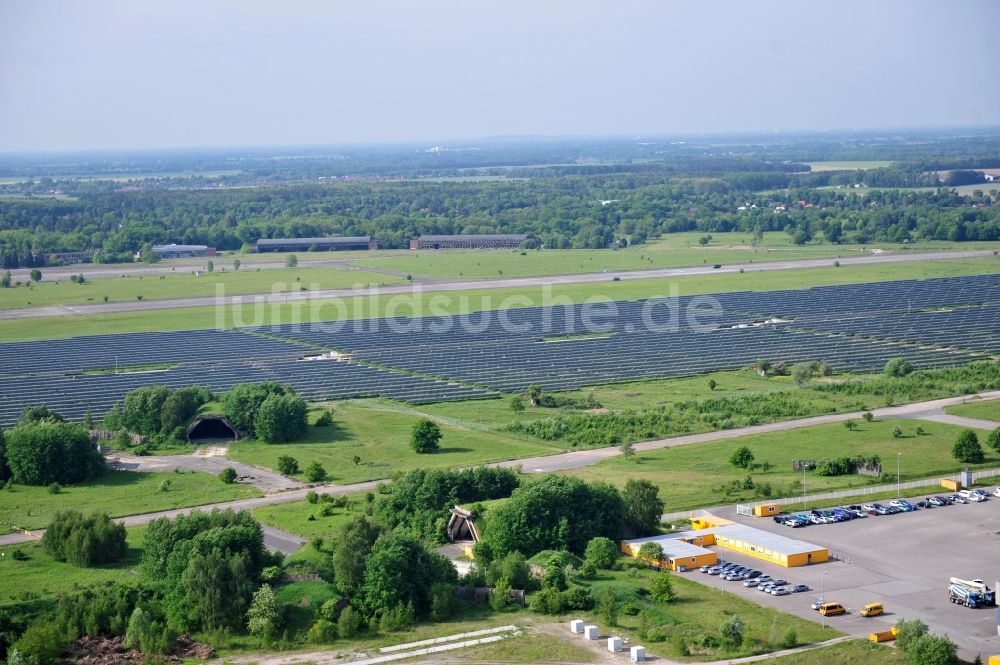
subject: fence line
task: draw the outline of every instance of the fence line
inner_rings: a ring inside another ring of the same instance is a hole
[[[894,483],[833,491],[803,496],[794,496],[756,501],[753,505],[772,503],[792,505],[861,496],[890,492],[898,489],[908,489],[935,486],[941,482],[941,477],[935,477],[903,482],[898,484]],[[670,522],[722,509],[727,509],[731,505],[723,505],[703,509],[672,512],[663,514],[660,522]],[[1000,468],[979,470],[972,473],[973,481],[1000,476]]]

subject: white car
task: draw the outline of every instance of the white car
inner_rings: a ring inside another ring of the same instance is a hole
[[[971,502],[981,502],[986,500],[981,494],[974,490],[963,489],[959,491],[959,495],[963,498]]]
[[[993,494],[994,496],[999,497],[1000,497],[1000,487],[998,487],[994,489]]]

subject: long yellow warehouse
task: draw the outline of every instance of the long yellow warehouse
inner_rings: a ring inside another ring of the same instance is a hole
[[[829,552],[827,548],[753,527],[740,524],[710,515],[704,515],[691,520],[694,530],[641,539],[622,541],[622,552],[636,557],[643,542],[653,541],[660,544],[667,558],[667,552],[674,552],[677,563],[668,560],[671,568],[682,565],[689,569],[707,564],[694,562],[702,560],[700,556],[712,551],[704,548],[712,545],[787,567],[794,567],[823,562],[829,560]],[[697,555],[689,548],[682,553],[680,543],[701,550]]]

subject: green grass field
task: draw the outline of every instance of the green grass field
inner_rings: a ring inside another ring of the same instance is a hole
[[[355,517],[364,514],[362,508],[365,501],[363,496],[351,495],[349,506],[342,508],[329,508],[330,515],[324,515],[324,508],[330,504],[320,502],[312,504],[305,500],[254,508],[251,512],[255,519],[261,522],[290,532],[309,539],[319,537],[329,540],[338,532],[341,526]]]
[[[384,268],[411,274],[460,279],[508,278],[559,274],[608,272],[721,264],[752,263],[829,257],[838,258],[868,255],[874,248],[898,251],[924,251],[963,248],[965,243],[932,242],[907,244],[877,243],[871,245],[812,243],[800,246],[794,244],[790,236],[780,232],[766,233],[758,248],[751,247],[751,234],[740,232],[713,233],[707,245],[700,245],[699,239],[709,234],[698,232],[686,232],[665,235],[651,243],[615,250],[524,250],[500,251],[428,250],[396,252],[374,257],[357,258],[358,265]],[[983,243],[983,248],[1000,249],[1000,243]]]
[[[1000,424],[1000,400],[990,400],[976,403],[957,405],[944,408],[947,413],[960,416],[996,421]]]
[[[415,292],[408,296],[374,298],[361,296],[342,300],[318,299],[306,302],[195,308],[0,321],[0,336],[6,341],[59,338],[83,335],[149,331],[167,331],[314,321],[340,321],[394,314],[421,316],[439,312],[454,313],[551,304],[557,298],[579,303],[588,299],[625,300],[674,295],[680,296],[748,290],[753,291],[803,288],[812,286],[997,273],[1000,269],[1000,261],[994,258],[870,265],[762,272],[726,273],[666,279],[647,279],[554,286],[550,288],[530,287],[438,293]]]
[[[139,579],[138,567],[140,559],[145,527],[127,528],[128,551],[125,559],[118,563],[82,568],[52,559],[43,549],[38,541],[0,548],[4,556],[0,557],[0,603],[17,599],[47,597],[70,591],[77,587],[110,582],[125,582]],[[19,549],[29,557],[27,561],[18,561],[13,558],[14,549]]]
[[[25,529],[40,529],[46,527],[56,511],[69,510],[81,510],[87,512],[105,512],[114,517],[118,517],[260,496],[260,492],[254,488],[238,484],[227,485],[214,476],[195,472],[173,473],[150,473],[123,471],[110,471],[102,478],[83,484],[64,487],[58,494],[51,494],[47,487],[33,487],[10,484],[0,492],[0,529],[8,533],[10,523]]]
[[[141,296],[143,300],[154,300],[195,297],[211,297],[220,293],[227,296],[263,293],[280,293],[292,291],[351,288],[355,286],[385,285],[403,282],[401,278],[358,270],[315,268],[252,270],[244,268],[238,272],[230,270],[196,275],[189,269],[165,275],[127,275],[117,278],[96,278],[78,284],[65,279],[61,281],[44,280],[40,282],[0,291],[0,309],[26,308],[40,306],[97,303],[110,302],[134,302]]]
[[[610,629],[596,612],[567,614],[564,620],[580,617],[601,627],[601,634],[613,634],[631,638],[631,644],[646,644],[648,652],[661,657],[686,661],[713,660],[765,653],[781,649],[780,642],[788,628],[795,630],[799,644],[809,644],[839,636],[838,632],[810,621],[765,607],[731,594],[721,594],[700,583],[678,574],[672,576],[676,598],[667,604],[657,603],[642,594],[655,572],[649,569],[639,569],[632,573],[628,570],[615,572],[602,571],[596,580],[576,580],[599,597],[603,589],[610,586],[647,612],[652,626],[662,626],[670,636],[680,633],[691,649],[691,656],[677,654],[670,642],[652,642],[640,640],[637,633],[639,616],[619,616],[619,626]],[[695,647],[702,635],[718,638],[721,624],[732,614],[738,614],[745,622],[745,644],[737,649]]]
[[[628,479],[646,479],[658,485],[667,512],[677,511],[759,498],[754,490],[726,491],[723,486],[751,475],[755,484],[769,483],[776,497],[801,495],[803,473],[791,470],[794,459],[814,460],[831,457],[863,455],[877,455],[883,460],[883,471],[895,479],[896,454],[900,451],[900,477],[903,481],[956,473],[963,467],[980,468],[1000,465],[1000,453],[987,448],[986,462],[980,465],[963,465],[951,456],[951,447],[962,428],[936,423],[907,420],[878,420],[871,423],[859,421],[854,432],[840,423],[638,453],[633,462],[618,456],[591,466],[565,472],[591,481],[600,480],[623,486]],[[886,481],[859,475],[823,477],[811,472],[806,475],[806,491],[810,493],[882,484]],[[728,460],[733,450],[741,446],[750,447],[756,463],[769,462],[773,467],[767,472],[757,469],[749,471],[731,465]],[[903,437],[894,438],[891,433],[895,426],[903,431]],[[916,435],[917,426],[924,428],[925,434]]]
[[[287,455],[296,458],[302,470],[315,460],[323,465],[330,477],[329,482],[350,483],[388,478],[392,473],[417,468],[459,467],[562,451],[564,446],[515,436],[445,424],[440,426],[443,434],[439,451],[429,454],[416,454],[409,446],[410,431],[419,417],[405,410],[401,412],[364,403],[346,402],[335,405],[333,426],[320,428],[310,427],[306,438],[299,442],[274,445],[251,441],[241,441],[230,446],[229,454],[234,460],[275,469],[278,456]],[[360,459],[356,465],[352,460],[356,455]]]
[[[777,658],[767,661],[772,665],[903,665],[908,662],[906,656],[897,649],[877,644],[861,639],[856,639],[829,646]]]

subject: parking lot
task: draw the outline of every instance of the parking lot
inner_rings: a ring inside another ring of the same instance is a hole
[[[805,540],[829,548],[832,558],[831,562],[801,567],[786,568],[721,548],[714,548],[721,559],[758,569],[776,578],[810,586],[812,591],[777,597],[743,586],[742,582],[729,582],[695,571],[684,573],[688,578],[705,584],[723,593],[732,593],[747,599],[820,622],[847,633],[862,634],[889,629],[899,618],[922,619],[934,633],[947,635],[960,646],[960,655],[970,660],[978,655],[1000,654],[1000,640],[997,636],[997,608],[972,609],[950,603],[948,590],[949,578],[983,579],[992,589],[1000,575],[1000,499],[994,498],[982,503],[960,504],[797,529],[781,526],[770,519],[738,516],[735,511],[716,511],[717,515],[761,529]],[[824,619],[809,606],[820,597],[843,604],[849,613]],[[884,602],[886,615],[865,619],[856,612],[870,602]]]

